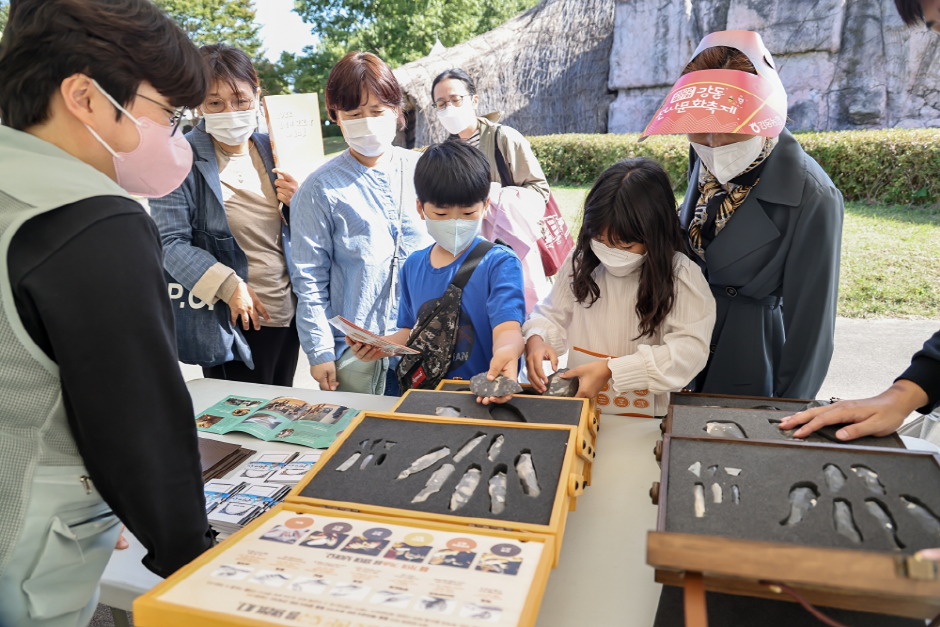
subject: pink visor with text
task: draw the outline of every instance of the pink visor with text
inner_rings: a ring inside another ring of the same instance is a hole
[[[787,97],[770,53],[765,46],[759,34],[752,31],[731,30],[712,33],[704,37],[689,60],[694,60],[702,51],[714,47],[728,47],[741,51],[753,65],[757,74],[735,70],[702,70],[683,75],[672,88],[644,131],[640,141],[651,135],[706,133],[737,133],[773,137],[778,136],[785,126],[787,117]]]
[[[686,74],[676,83],[644,131],[642,136],[668,134],[711,133],[740,133],[773,137],[778,136],[785,126],[786,112],[775,109],[771,103],[774,99],[775,85],[761,76],[734,70],[705,70]]]

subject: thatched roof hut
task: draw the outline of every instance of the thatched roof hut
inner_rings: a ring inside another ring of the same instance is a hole
[[[462,68],[475,79],[480,99],[479,113],[502,111],[502,121],[526,135],[540,135],[556,133],[603,133],[607,131],[608,109],[616,94],[607,89],[614,28],[614,0],[542,0],[539,4],[495,29],[463,43],[399,67],[394,72],[405,93],[409,127],[401,143],[420,146],[443,139],[447,134],[436,118],[430,93],[431,83],[440,72],[453,68]]]

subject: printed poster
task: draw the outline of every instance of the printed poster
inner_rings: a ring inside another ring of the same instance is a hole
[[[214,558],[158,597],[159,601],[227,615],[264,620],[272,624],[304,626],[354,624],[361,627],[393,625],[465,627],[518,624],[544,547],[543,542],[527,542],[463,532],[448,532],[334,516],[280,511],[249,535],[232,544]]]

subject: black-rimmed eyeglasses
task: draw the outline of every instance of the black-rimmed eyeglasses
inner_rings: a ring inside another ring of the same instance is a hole
[[[137,93],[138,96],[157,105],[169,114],[171,126],[172,126],[171,137],[174,136],[180,125],[183,118],[185,107],[179,107],[176,109],[171,109],[159,102],[142,94]]]

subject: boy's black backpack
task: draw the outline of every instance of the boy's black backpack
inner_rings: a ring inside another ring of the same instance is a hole
[[[461,314],[462,292],[475,269],[495,244],[488,241],[479,241],[463,262],[444,294],[433,307],[428,307],[413,327],[406,345],[421,352],[416,355],[404,355],[396,369],[396,373],[402,392],[411,389],[434,389],[448,372],[453,358]]]

